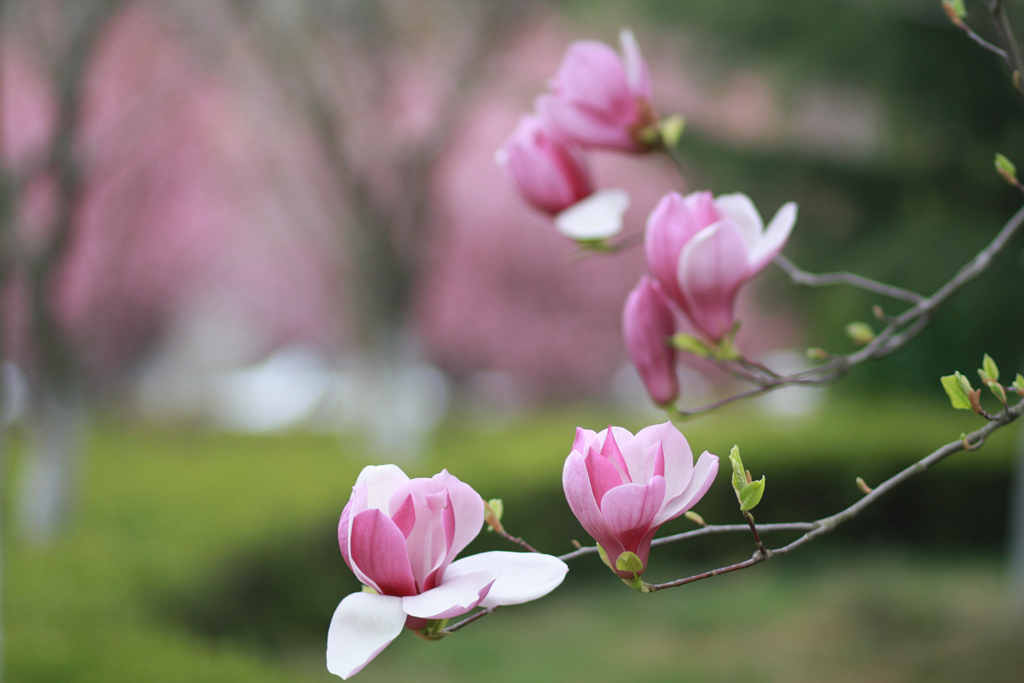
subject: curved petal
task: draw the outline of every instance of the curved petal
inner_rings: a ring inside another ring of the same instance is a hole
[[[632,440],[633,436],[629,431],[622,428],[615,427],[611,427],[603,432],[604,436],[600,452],[601,455],[618,468],[623,477],[623,481],[630,481],[629,476],[629,466],[619,445],[620,441],[626,445]]]
[[[737,229],[741,235],[748,252],[752,251],[760,240],[764,231],[763,221],[759,213],[749,197],[741,193],[718,196],[714,201],[715,206],[723,218],[728,219]]]
[[[392,520],[379,510],[369,509],[354,516],[351,528],[350,551],[353,564],[357,566],[369,581],[367,583],[380,594],[398,596],[414,594],[417,589],[410,563],[405,537]]]
[[[762,269],[781,252],[794,226],[797,216],[797,206],[795,202],[788,202],[780,208],[769,224],[764,235],[759,241],[748,257],[749,263],[748,278]]]
[[[477,606],[486,595],[497,576],[494,572],[484,571],[452,576],[446,570],[444,578],[438,586],[421,594],[402,597],[403,610],[410,616],[428,619],[444,619],[463,614]]]
[[[553,89],[556,93],[564,95],[580,107],[602,113],[607,116],[627,110],[632,105],[633,96],[628,87],[624,66],[618,54],[606,44],[596,41],[577,41],[570,45],[557,72]]]
[[[542,597],[560,585],[569,568],[565,563],[554,556],[538,553],[491,551],[459,559],[450,565],[444,580],[478,572],[493,572],[498,575],[489,592],[480,605],[484,607],[518,604]]]
[[[454,515],[454,534],[446,556],[446,563],[450,563],[458,553],[462,551],[482,530],[484,523],[484,503],[482,497],[470,486],[452,475],[446,469],[434,476],[433,480],[443,485],[448,491]]]
[[[563,470],[563,487],[567,501],[575,516],[587,532],[599,542],[609,536],[606,525],[592,491],[589,475],[583,456],[573,451],[567,458]]]
[[[592,448],[585,457],[584,461],[590,484],[591,493],[599,508],[604,495],[610,490],[624,483],[623,475],[608,458],[604,457]]]
[[[547,119],[567,138],[585,147],[597,147],[617,149],[625,151],[637,151],[637,144],[634,140],[629,128],[632,116],[624,117],[620,112],[610,116],[582,105],[561,93],[547,93],[537,98],[535,107],[539,115]]]
[[[620,44],[623,60],[622,58],[627,83],[634,95],[648,101],[653,100],[652,83],[649,71],[646,63],[642,56],[639,46],[631,30],[624,27],[620,32]]]
[[[624,189],[612,188],[596,192],[567,207],[554,217],[554,223],[558,232],[564,236],[577,241],[599,240],[611,237],[623,230],[623,216],[630,204],[630,197]]]
[[[582,455],[586,454],[589,449],[598,439],[598,434],[591,430],[580,427],[577,427],[572,450]]]
[[[682,514],[691,508],[704,496],[717,476],[719,465],[718,457],[706,451],[701,454],[697,462],[693,467],[692,476],[686,488],[674,497],[666,501],[664,508],[655,519],[655,523],[659,525]]]
[[[718,341],[731,329],[734,320],[733,311],[736,295],[747,276],[747,250],[740,232],[729,222],[724,220],[700,232],[684,247],[679,263],[679,280],[681,289],[688,305],[686,311],[692,323],[711,340]]]
[[[406,615],[402,608],[402,598],[358,592],[347,596],[336,608],[329,627],[326,658],[328,671],[345,679],[356,674],[398,636],[406,622]]]
[[[636,436],[637,442],[649,452],[655,443],[661,442],[664,460],[664,475],[666,482],[666,500],[671,499],[682,493],[690,482],[693,468],[693,456],[690,446],[681,432],[669,421],[661,424],[648,426],[638,432]]]
[[[622,321],[623,336],[628,356],[652,399],[659,404],[672,403],[679,395],[680,389],[676,369],[676,350],[668,341],[675,331],[675,319],[666,294],[657,280],[644,276],[627,297],[623,310]]]
[[[375,508],[390,514],[389,508],[391,496],[401,485],[409,482],[409,478],[397,465],[387,464],[379,466],[367,466],[360,473],[353,488],[364,486],[366,493],[366,508]]]
[[[677,192],[670,192],[661,199],[649,216],[646,225],[644,240],[645,254],[651,274],[659,281],[668,296],[685,308],[686,304],[678,283],[678,263],[684,245],[706,225],[697,223],[686,199]],[[710,201],[710,193],[704,193]]]
[[[609,491],[605,496],[602,507],[602,513],[610,533],[618,539],[626,550],[636,552],[642,538],[651,528],[658,513],[664,504],[665,482],[663,477],[654,477],[648,485],[626,484]],[[609,553],[609,558],[613,563],[615,558]]]

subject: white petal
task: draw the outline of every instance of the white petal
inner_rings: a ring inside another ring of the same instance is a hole
[[[738,230],[749,253],[761,239],[764,228],[762,218],[749,197],[741,193],[718,196],[714,201],[715,207],[723,217],[729,220]]]
[[[539,553],[492,551],[466,557],[456,561],[446,570],[445,581],[452,577],[488,570],[498,572],[498,577],[486,597],[479,605],[486,607],[524,603],[542,597],[561,584],[568,569],[566,564],[554,556]]]
[[[418,595],[402,597],[403,610],[411,616],[429,619],[447,618],[468,612],[480,603],[481,595],[497,577],[496,572],[487,570],[451,575],[450,570],[454,563],[446,570],[441,585]]]
[[[617,234],[623,229],[623,216],[630,203],[629,194],[623,189],[607,189],[595,193],[574,204],[557,215],[554,220],[556,228],[562,235],[578,241],[606,239]]]
[[[389,504],[392,493],[400,486],[409,481],[409,477],[396,465],[389,464],[378,466],[367,466],[359,474],[355,486],[365,485],[367,489],[367,509],[375,508],[389,514]]]
[[[794,226],[797,216],[797,204],[793,202],[788,202],[780,208],[767,227],[765,234],[759,241],[749,256],[752,273],[756,273],[781,252]]]
[[[343,678],[348,678],[359,671],[397,637],[406,622],[406,615],[402,608],[401,598],[360,592],[347,596],[336,609],[329,628],[327,650],[327,667],[330,672]]]

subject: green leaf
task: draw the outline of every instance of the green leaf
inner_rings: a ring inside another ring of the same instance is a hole
[[[668,148],[675,148],[678,144],[685,126],[685,119],[681,116],[677,114],[666,117],[659,122],[659,130],[663,144]]]
[[[1024,375],[1018,373],[1014,382],[1012,386],[1020,392],[1024,392]]]
[[[643,572],[644,568],[643,564],[638,555],[630,551],[625,551],[616,559],[616,569],[620,571],[626,571],[631,572],[635,577]]]
[[[763,475],[762,478],[745,485],[739,492],[740,504],[740,509],[745,512],[754,508],[760,501],[763,495],[765,484],[765,478]]]
[[[983,365],[982,370],[987,377],[994,381],[999,381],[999,371],[997,366],[993,359],[986,353],[983,359]]]
[[[676,349],[701,357],[708,357],[712,355],[712,350],[701,340],[695,336],[684,333],[676,333],[671,339],[671,343]]]
[[[958,379],[959,372],[954,375],[944,376],[941,379],[942,385],[948,396],[954,409],[972,410],[968,394],[963,388],[961,383]]]
[[[1005,405],[1007,402],[1006,397],[1005,390],[1002,385],[996,382],[993,382],[988,384],[989,389],[998,400]]]
[[[732,484],[734,489],[738,494],[743,487],[747,485],[746,476],[746,471],[743,465],[738,446],[734,446],[731,451],[729,458],[732,465]]]
[[[612,566],[610,560],[604,548],[598,543],[597,546],[600,558],[606,566],[608,566],[611,570]]]

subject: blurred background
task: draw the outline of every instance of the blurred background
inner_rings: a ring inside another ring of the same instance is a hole
[[[986,244],[1021,203],[991,169],[996,151],[1024,162],[1024,117],[1002,64],[951,26],[937,0],[734,1],[590,0],[0,0],[0,338],[3,344],[0,666],[7,681],[325,681],[326,628],[340,598],[359,587],[337,552],[336,522],[361,467],[395,461],[414,477],[447,468],[486,497],[504,498],[508,530],[548,553],[562,553],[587,540],[562,499],[559,475],[576,426],[639,428],[659,418],[625,357],[618,327],[623,299],[645,269],[641,250],[582,258],[517,196],[493,157],[576,39],[616,41],[620,26],[631,26],[651,67],[658,112],[685,116],[684,178],[663,157],[592,154],[598,183],[630,190],[626,232],[637,232],[666,190],[745,191],[768,219],[787,200],[801,205],[786,255],[811,272],[848,270],[928,294]],[[544,601],[503,611],[437,644],[403,635],[359,676],[364,680],[611,680],[629,676],[654,681],[1018,680],[1024,661],[1024,552],[1011,549],[1014,463],[1024,438],[1011,426],[978,453],[956,456],[829,538],[771,565],[652,596],[640,596],[615,582],[595,558],[576,560],[565,586]],[[1024,254],[1018,238],[986,274],[951,302],[903,352],[857,371],[829,390],[788,390],[687,423],[683,429],[694,449],[724,455],[737,443],[755,476],[768,475],[759,522],[819,519],[857,500],[856,476],[874,484],[982,423],[950,409],[937,378],[957,370],[971,375],[987,351],[1010,377],[1022,364]],[[771,267],[742,295],[740,348],[782,371],[799,368],[807,347],[851,351],[843,326],[900,306],[848,289],[798,290]],[[653,551],[650,579],[660,582],[750,557],[750,539],[722,537]],[[701,367],[681,367],[684,407],[701,405],[733,388]],[[711,523],[739,522],[727,485],[716,486],[697,509]],[[992,36],[984,4],[967,2],[972,27]],[[502,547],[484,533],[469,551]],[[1024,21],[1024,5],[1007,2],[1011,18]],[[664,534],[693,527],[677,519]]]

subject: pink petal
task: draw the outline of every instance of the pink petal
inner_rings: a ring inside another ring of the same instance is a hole
[[[595,449],[591,448],[584,460],[589,479],[593,498],[600,509],[602,500],[607,491],[624,483],[623,475],[610,460],[598,453]]]
[[[328,671],[345,679],[356,674],[398,636],[406,622],[406,615],[402,608],[402,598],[358,592],[345,597],[335,611],[329,628],[326,659]]]
[[[664,501],[665,481],[663,477],[654,477],[648,485],[626,484],[608,492],[603,500],[602,511],[609,532],[618,539],[626,550],[636,551],[643,536],[651,530],[656,516],[661,509]],[[614,563],[616,558],[609,555],[609,559]]]
[[[352,520],[350,547],[352,561],[366,576],[370,580],[368,584],[381,594],[395,596],[411,595],[417,592],[416,584],[411,568],[405,537],[392,520],[379,510],[372,509],[356,514]]]
[[[450,498],[455,524],[454,534],[446,558],[446,563],[450,563],[458,553],[462,551],[482,530],[484,522],[484,503],[482,497],[470,486],[444,470],[432,479],[445,487]]]
[[[596,432],[581,427],[577,427],[572,451],[573,450],[582,455],[587,452],[592,444],[596,441],[598,436]]]
[[[428,619],[446,619],[463,614],[476,607],[487,594],[497,577],[496,573],[484,571],[449,577],[447,571],[441,584],[434,588],[418,595],[407,596],[402,599],[402,606],[405,613],[411,616]]]
[[[649,216],[645,232],[645,253],[650,271],[663,287],[666,294],[684,308],[686,304],[678,283],[678,264],[683,247],[691,238],[707,225],[698,223],[683,196],[675,192],[670,192],[661,199]]]
[[[693,456],[687,440],[670,421],[660,424],[646,427],[638,432],[634,439],[650,452],[655,444],[661,444],[664,457],[664,474],[666,481],[666,499],[672,498],[680,494],[690,482],[693,465]]]
[[[583,456],[574,451],[568,457],[563,468],[563,487],[567,501],[572,511],[586,531],[599,542],[610,536],[607,527],[592,490],[589,474]]]
[[[616,434],[616,429],[611,427],[604,431],[604,439],[601,449],[600,454],[617,468],[622,476],[622,481],[629,481],[628,465],[617,443],[617,437],[625,437],[626,442],[632,439],[632,434],[625,430],[621,430],[620,434]]]
[[[623,311],[622,321],[624,342],[630,359],[652,399],[660,405],[674,401],[679,396],[679,383],[676,371],[676,352],[668,341],[675,331],[675,320],[666,295],[658,282],[644,276],[627,297]]]
[[[554,91],[563,94],[579,106],[608,116],[630,110],[634,96],[628,87],[624,66],[619,56],[606,44],[596,41],[578,41],[570,45],[555,78]]]
[[[589,106],[581,105],[568,97],[559,93],[548,93],[537,98],[535,106],[538,113],[552,122],[565,137],[585,147],[597,147],[617,149],[625,151],[637,151],[637,146],[630,130],[631,120],[623,120],[621,113],[608,116],[601,112],[595,112]]]
[[[392,520],[407,539],[412,531],[416,521],[414,498],[410,493],[404,499],[395,511],[391,515]]]
[[[694,237],[684,248],[680,258],[678,275],[680,286],[687,304],[686,311],[692,323],[712,341],[719,341],[731,328],[734,321],[733,309],[737,292],[747,277],[747,254],[746,247],[738,230],[725,220],[706,229]]]
[[[415,509],[415,524],[406,541],[409,561],[416,584],[416,590],[412,592],[417,593],[433,588],[436,576],[448,564],[445,560],[448,547],[443,526],[443,510],[448,498],[446,493],[443,489],[435,493],[431,493],[423,497],[422,501],[413,497]]]
[[[456,561],[448,569],[445,580],[477,572],[492,573],[497,576],[487,595],[480,605],[486,607],[524,603],[546,595],[560,584],[568,570],[567,565],[556,557],[539,553],[492,551],[469,556]]]
[[[718,473],[719,463],[718,457],[705,451],[694,466],[689,483],[683,491],[666,501],[663,511],[657,516],[655,523],[659,525],[682,514],[691,508],[706,494]]]

